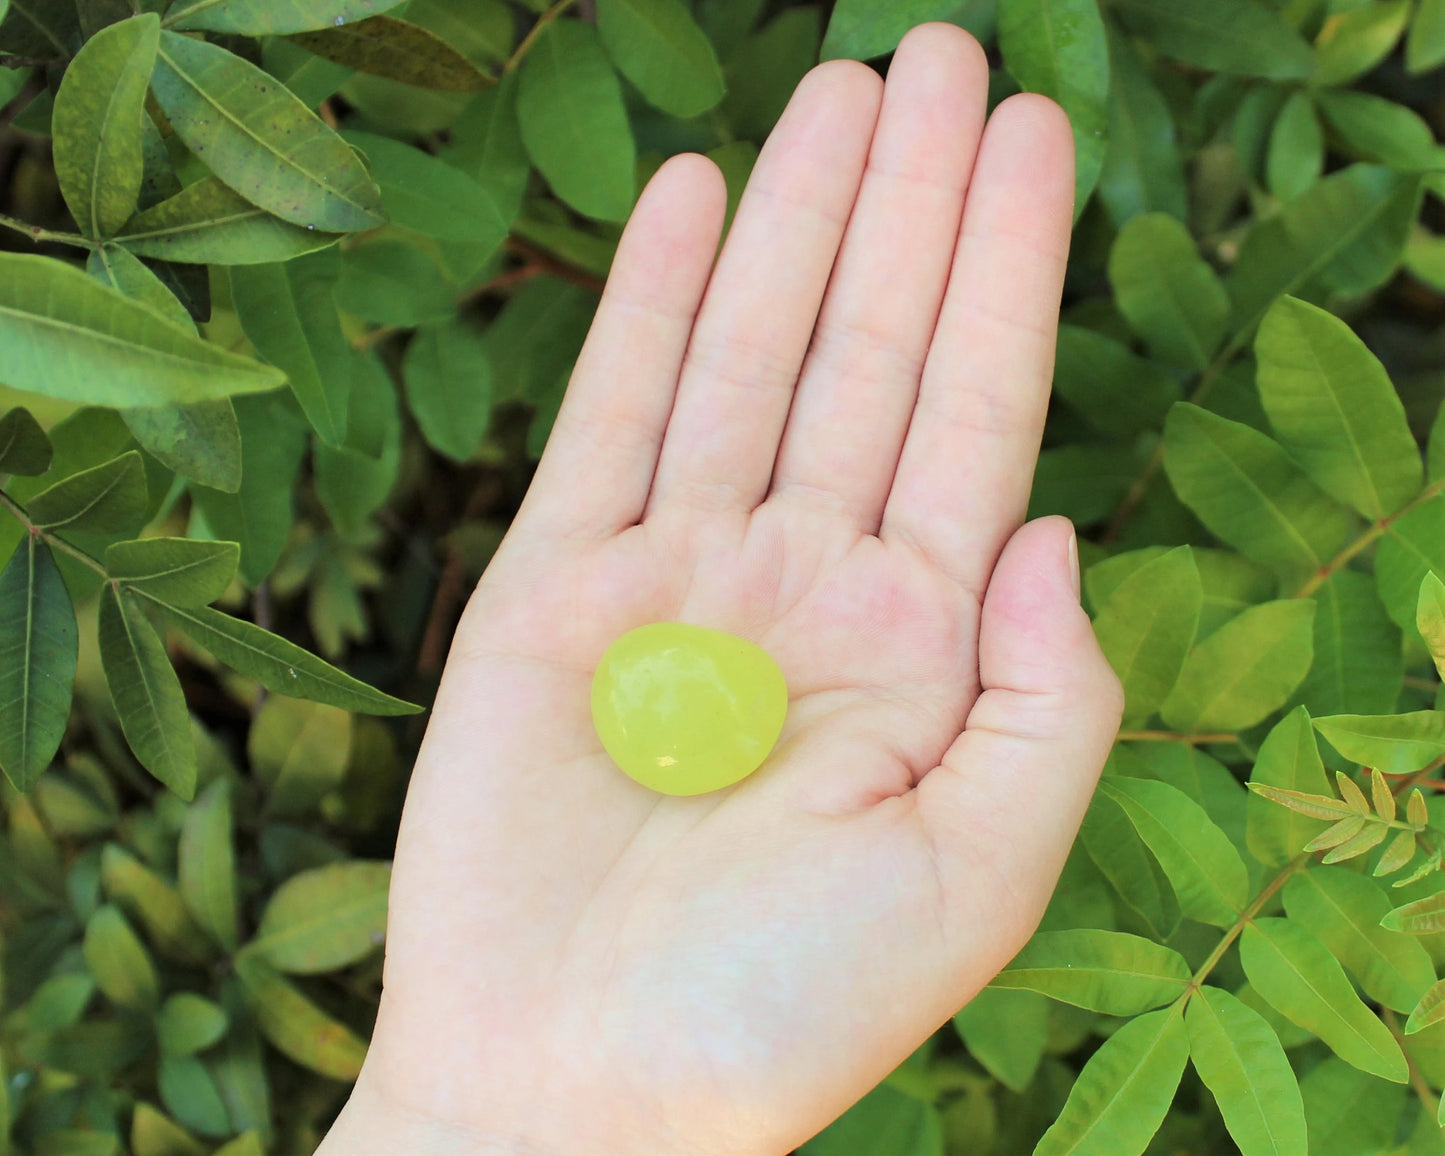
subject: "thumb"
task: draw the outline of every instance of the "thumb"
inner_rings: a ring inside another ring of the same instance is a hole
[[[982,608],[979,649],[980,692],[963,731],[937,767],[919,785],[946,893],[961,920],[979,918],[979,886],[990,888],[1005,908],[994,912],[1001,968],[1034,930],[1051,895],[1116,734],[1123,709],[1123,691],[1096,642],[1092,626],[1079,601],[1077,548],[1072,525],[1064,518],[1051,516],[1024,525],[1011,537],[992,573]]]

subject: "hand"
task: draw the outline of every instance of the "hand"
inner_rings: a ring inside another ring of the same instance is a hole
[[[408,796],[395,862],[384,999],[362,1080],[323,1152],[520,1152],[580,1156],[779,1156],[823,1128],[967,1002],[1026,941],[1044,910],[1118,724],[1122,698],[1079,603],[1071,527],[1054,517],[1021,528],[1048,395],[1073,190],[1070,126],[1054,104],[1031,94],[1005,100],[984,127],[988,67],[977,43],[953,26],[927,25],[905,38],[886,84],[861,63],[827,62],[805,78],[762,154],[716,268],[725,197],[718,171],[697,155],[669,160],[639,200],[533,488],[461,622]],[[589,681],[600,654],[622,632],[657,619],[702,623],[754,639],[780,662],[791,693],[780,746],[753,777],[712,795],[663,798],[627,779],[602,752],[589,716]]]

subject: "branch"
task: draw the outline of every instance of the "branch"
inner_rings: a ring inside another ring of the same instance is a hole
[[[4,215],[0,215],[0,225],[22,234],[35,243],[52,242],[90,249],[97,249],[97,243],[77,234],[54,231],[31,225]]]
[[[1421,505],[1445,491],[1445,477],[1428,486],[1417,496],[1398,510],[1374,523],[1358,538],[1343,549],[1299,588],[1293,596],[1298,598],[1311,596],[1337,572],[1386,533],[1393,524]]]
[[[545,27],[575,2],[575,0],[558,0],[546,12],[542,14],[508,59],[503,68],[503,74],[513,71],[531,49]]]
[[[1133,741],[1167,741],[1180,742],[1192,745],[1209,744],[1239,743],[1238,734],[1231,732],[1213,732],[1191,733],[1157,730],[1140,730],[1138,731],[1120,731],[1116,736],[1116,742]]]

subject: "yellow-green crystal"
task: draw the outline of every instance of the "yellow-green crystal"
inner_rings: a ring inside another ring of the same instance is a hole
[[[671,622],[649,624],[622,635],[605,652],[593,678],[591,702],[594,723],[605,749],[622,771],[644,786],[668,795],[695,795],[717,790],[745,778],[760,766],[779,738],[788,707],[787,686],[778,664],[759,646],[726,632],[693,625]]]

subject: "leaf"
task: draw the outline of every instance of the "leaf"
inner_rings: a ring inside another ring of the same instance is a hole
[[[581,21],[554,21],[537,39],[521,68],[517,104],[522,139],[529,155],[559,198],[584,215],[607,221],[624,221],[631,210],[635,194],[634,176],[635,148],[620,87],[593,28]]]
[[[531,170],[531,164],[522,140],[517,114],[518,72],[505,73],[498,85],[474,96],[458,116],[451,129],[451,147],[440,155],[443,160],[459,168],[484,188],[502,221],[510,229],[520,210]]]
[[[1441,677],[1445,680],[1445,585],[1433,571],[1429,571],[1421,581],[1417,603],[1416,618],[1417,629],[1429,652]],[[0,431],[0,441],[4,432]]]
[[[1367,713],[1393,711],[1403,685],[1404,665],[1400,633],[1381,603],[1373,581],[1368,575],[1350,570],[1341,570],[1333,574],[1315,594],[1316,611],[1313,630],[1313,663],[1294,697],[1318,716],[1350,712]]]
[[[1391,910],[1380,919],[1381,926],[1389,930],[1415,935],[1429,935],[1445,930],[1445,891],[1434,894]]]
[[[1184,402],[1173,407],[1165,427],[1164,468],[1178,496],[1214,533],[1247,556],[1276,571],[1289,584],[1316,572],[1346,542],[1354,523],[1351,515],[1308,480],[1274,441],[1258,431]]]
[[[1336,847],[1353,839],[1365,828],[1367,817],[1360,814],[1352,814],[1340,820],[1306,844],[1304,850],[1310,852]]]
[[[1186,917],[1217,926],[1231,926],[1249,898],[1248,872],[1230,840],[1197,803],[1176,788],[1162,782],[1111,775],[1100,781],[1099,790],[1122,808],[1167,875]]]
[[[258,1133],[254,1132],[248,1132],[217,1149],[211,1156],[265,1156]]]
[[[1435,979],[1434,965],[1423,947],[1410,937],[1381,926],[1381,920],[1390,912],[1390,901],[1380,886],[1364,876],[1343,868],[1315,867],[1293,876],[1284,888],[1284,904],[1289,919],[1312,932],[1359,982],[1368,997],[1397,1011],[1408,1013]]]
[[[201,30],[250,36],[283,35],[330,27],[359,20],[398,7],[402,0],[174,0],[166,14],[166,26],[180,30]]]
[[[192,1055],[213,1046],[224,1036],[229,1026],[229,1018],[223,1008],[210,1000],[190,992],[179,992],[166,999],[157,1016],[157,1034],[163,1054],[182,1056]]]
[[[1025,90],[1042,93],[1059,103],[1069,116],[1074,131],[1076,162],[1075,213],[1081,212],[1097,182],[1103,163],[1108,125],[1109,61],[1107,38],[1097,0],[999,0],[998,41],[1007,70]]]
[[[278,371],[230,353],[161,319],[149,308],[104,287],[82,271],[49,258],[18,254],[0,254],[0,379],[12,387],[64,400],[119,407],[193,403],[223,396],[274,389],[285,381]]]
[[[832,9],[821,51],[821,60],[844,58],[869,60],[892,52],[906,32],[920,23],[947,20],[961,25],[983,37],[990,6],[982,0],[892,0],[884,5],[872,0],[840,0]],[[749,19],[745,14],[749,5],[733,0],[713,0],[712,4],[703,4],[702,18],[711,38],[725,58],[756,17],[756,10]],[[734,33],[724,34],[722,23],[746,19],[748,23]]]
[[[797,1150],[797,1156],[854,1156],[861,1151],[872,1156],[935,1156],[943,1151],[943,1128],[939,1114],[932,1104],[886,1083],[873,1089],[824,1130]]]
[[[262,357],[284,371],[296,398],[316,432],[326,444],[341,445],[345,437],[352,361],[332,294],[339,267],[336,253],[322,253],[278,264],[237,267],[229,271],[233,299],[244,332]]]
[[[1080,830],[1080,839],[1089,857],[1126,905],[1139,915],[1157,938],[1165,939],[1180,919],[1176,904],[1166,911],[1161,885],[1148,852],[1122,808],[1102,793],[1096,793],[1090,803]]]
[[[297,1063],[332,1079],[351,1081],[359,1074],[365,1054],[365,1043],[346,1027],[327,1016],[281,975],[254,955],[244,954],[236,958],[235,969],[241,982],[247,1003],[262,1034],[283,1053]]]
[[[1383,819],[1387,821],[1394,821],[1396,814],[1396,801],[1384,777],[1378,769],[1371,769],[1371,799],[1375,812]]]
[[[1127,25],[1165,55],[1212,71],[1282,80],[1309,77],[1314,65],[1312,50],[1282,14],[1255,0],[1210,0],[1206,5],[1187,0],[1118,0],[1113,6]]]
[[[214,954],[198,927],[188,914],[181,896],[172,885],[118,845],[106,844],[101,857],[101,881],[107,896],[141,924],[154,946],[164,955],[179,962],[193,965],[210,962]]]
[[[1405,53],[1406,68],[1408,72],[1416,74],[1430,70],[1445,62],[1445,0],[1421,0],[1410,26]]]
[[[203,541],[179,538],[145,538],[138,540],[111,544],[106,551],[106,569],[109,577],[158,600],[179,606],[206,606],[221,596],[234,577],[239,557],[239,548],[235,543]]]
[[[1065,323],[1059,327],[1054,374],[1054,392],[1093,427],[1116,438],[1133,438],[1145,429],[1156,429],[1180,394],[1178,382],[1164,367],[1133,354],[1125,345],[1098,332]]]
[[[1258,750],[1250,782],[1252,794],[1247,803],[1247,839],[1250,852],[1266,866],[1281,866],[1297,856],[1304,845],[1322,829],[1320,820],[1329,817],[1322,813],[1313,818],[1268,801],[1253,795],[1271,789],[1297,794],[1331,795],[1307,710],[1298,706],[1273,727]]]
[[[1023,1092],[1030,1086],[1039,1068],[1047,1042],[1049,1002],[1045,997],[1030,991],[988,988],[980,991],[953,1019],[955,1028],[974,1059],[991,1075],[1006,1087],[1016,1092]]]
[[[1108,274],[1119,309],[1158,358],[1181,370],[1205,369],[1224,335],[1229,308],[1228,296],[1214,271],[1201,259],[1187,227],[1169,214],[1156,212],[1135,216],[1121,229],[1110,252]]]
[[[1407,1089],[1363,1073],[1330,1056],[1310,1070],[1301,1083],[1311,1142],[1311,1156],[1359,1156],[1387,1151],[1394,1142],[1407,1093]]]
[[[58,751],[69,716],[78,651],[78,629],[69,594],[46,544],[28,534],[0,574],[0,767],[16,790],[28,791]]]
[[[1259,722],[1283,704],[1307,674],[1312,658],[1313,603],[1304,599],[1288,599],[1264,603],[1245,611],[1193,648],[1184,664],[1177,682],[1160,710],[1164,720],[1184,732],[1244,729]]]
[[[1320,86],[1344,84],[1366,73],[1388,56],[1403,33],[1410,13],[1411,0],[1380,0],[1380,2],[1336,13],[1328,18],[1315,39],[1316,68],[1312,83]]]
[[[154,1011],[159,1001],[159,983],[154,965],[141,942],[117,908],[106,904],[95,911],[86,923],[83,948],[86,964],[101,991],[117,1006],[144,1012]]]
[[[371,514],[386,501],[399,473],[401,454],[401,424],[396,392],[386,368],[374,357],[357,353],[358,364],[353,374],[353,393],[349,410],[347,446],[334,448],[317,443],[313,451],[316,493],[334,524],[344,535],[357,533]]]
[[[1192,975],[1186,961],[1172,949],[1138,936],[1102,930],[1079,929],[1036,933],[1020,953],[991,982],[991,987],[1034,991],[1068,1004],[1109,1015],[1131,1017],[1179,998]]]
[[[1375,555],[1375,579],[1382,603],[1394,621],[1407,631],[1415,623],[1418,613],[1420,589],[1428,572],[1445,573],[1445,496],[1437,496],[1424,502],[1403,516],[1388,523]]]
[[[1062,1111],[1035,1148],[1035,1156],[1139,1156],[1166,1117],[1189,1055],[1189,1036],[1178,1009],[1170,1008],[1148,1013],[1123,1024],[1088,1060],[1073,1087]]]
[[[72,474],[30,498],[26,504],[27,512],[35,525],[51,531],[129,532],[139,529],[145,518],[149,501],[143,464],[139,452],[131,451],[98,466]]]
[[[135,1156],[206,1156],[207,1149],[184,1129],[147,1103],[138,1101],[133,1112],[129,1146]]]
[[[184,800],[193,797],[198,769],[184,694],[159,637],[134,602],[123,600],[114,585],[107,584],[102,593],[100,612],[100,648],[102,664],[121,725],[130,746],[146,769]]]
[[[1379,859],[1371,875],[1377,877],[1386,875],[1401,869],[1411,861],[1417,849],[1415,831],[1400,831],[1396,836]]]
[[[160,31],[160,20],[150,12],[106,27],[91,37],[71,62],[55,98],[53,120],[55,174],[73,216],[87,236],[101,238],[113,235],[135,211],[143,177],[142,124],[147,88],[156,57]]]
[[[1356,996],[1339,963],[1313,934],[1287,919],[1262,918],[1245,925],[1240,941],[1240,960],[1253,988],[1286,1018],[1319,1036],[1341,1058],[1364,1071],[1401,1084],[1409,1078],[1404,1056],[1388,1030]]]
[[[225,951],[234,952],[238,942],[236,876],[229,783],[219,780],[208,786],[187,810],[179,841],[178,868],[180,892],[190,913]]]
[[[1125,688],[1125,719],[1145,719],[1159,708],[1175,684],[1195,636],[1203,600],[1202,584],[1189,546],[1174,549],[1142,566],[1120,584],[1095,619],[1095,630],[1101,648]]]
[[[1378,716],[1338,715],[1314,720],[1314,727],[1346,758],[1365,766],[1375,767],[1387,774],[1408,774],[1422,769],[1445,752],[1445,714],[1434,711],[1419,711],[1405,714]]]
[[[1434,1025],[1445,1021],[1445,980],[1432,984],[1420,999],[1418,1006],[1411,1011],[1404,1027],[1404,1035],[1410,1035]]]
[[[1164,212],[1183,219],[1187,214],[1184,169],[1171,110],[1131,43],[1115,31],[1110,34],[1110,75],[1108,144],[1098,185],[1098,195],[1118,228],[1137,214],[1155,211]]]
[[[336,788],[346,774],[351,740],[351,719],[347,713],[331,706],[299,701],[294,698],[269,698],[260,710],[248,735],[248,754],[259,778],[268,790],[268,811],[284,815],[301,815],[315,807],[327,792]]]
[[[597,27],[602,43],[615,65],[651,104],[675,117],[686,118],[698,116],[717,105],[726,91],[721,68],[711,43],[680,0],[599,0],[597,7]]]
[[[1266,165],[1266,182],[1271,192],[1282,201],[1287,201],[1305,192],[1318,182],[1323,172],[1325,157],[1324,136],[1314,101],[1309,93],[1301,91],[1293,93],[1286,101],[1271,130]]]
[[[245,949],[258,954],[279,971],[297,974],[322,974],[355,964],[377,950],[384,941],[391,867],[386,863],[350,861],[303,872],[286,881],[273,895],[264,912],[254,940]]]
[[[25,407],[17,407],[7,412],[0,420],[0,474],[31,477],[42,475],[50,468],[52,449],[49,440],[41,426]]]
[[[355,679],[278,635],[210,608],[185,609],[156,604],[161,617],[232,668],[278,693],[325,703],[359,713],[388,715],[418,713],[422,708],[384,694]]]
[[[1382,163],[1399,169],[1428,171],[1436,167],[1436,143],[1430,126],[1421,116],[1408,107],[1369,93],[1346,91],[1327,91],[1318,93],[1316,99],[1344,152],[1353,159]]]
[[[451,320],[457,315],[457,285],[421,246],[428,242],[420,237],[420,243],[382,238],[353,246],[344,251],[334,297],[337,308],[355,317],[380,324],[408,328],[437,324]],[[461,248],[460,243],[450,242],[447,249]]]
[[[199,484],[234,493],[241,485],[241,436],[234,407],[229,399],[224,398],[182,407],[126,409],[120,414],[142,447],[173,471]]]
[[[1281,789],[1258,783],[1250,783],[1250,788],[1253,792],[1308,818],[1323,820],[1348,819],[1365,819],[1364,815],[1358,813],[1348,804],[1329,796]]]
[[[157,1084],[162,1102],[175,1118],[197,1133],[210,1137],[219,1137],[229,1134],[231,1130],[228,1114],[219,1089],[206,1066],[195,1057],[166,1055],[161,1058],[157,1073]]]
[[[1255,342],[1260,396],[1280,443],[1321,488],[1373,520],[1383,519],[1416,496],[1423,483],[1423,465],[1402,404],[1382,365],[1343,321],[1308,303],[1286,296],[1273,306],[1262,322]]]
[[[1205,986],[1190,1000],[1185,1015],[1191,1061],[1217,1102],[1229,1131],[1244,1156],[1307,1156],[1308,1140],[1303,1101],[1295,1075],[1274,1028],[1257,1012],[1223,989]]]
[[[766,136],[781,114],[797,84],[817,60],[821,33],[819,10],[813,6],[784,9],[743,42],[725,63],[724,73],[729,91],[721,109],[738,136],[758,142]]]
[[[130,253],[177,262],[234,266],[279,262],[336,244],[338,235],[292,224],[256,206],[213,176],[207,176],[129,219],[115,239]]]
[[[465,462],[475,457],[490,423],[492,404],[492,370],[487,341],[472,325],[460,318],[450,324],[421,331],[408,346],[403,363],[403,377],[408,405],[429,445],[455,461]]]
[[[497,83],[463,54],[428,29],[390,16],[378,15],[356,23],[293,35],[293,41],[320,57],[363,73],[418,88],[451,92],[475,92]]]
[[[251,202],[286,221],[323,232],[343,232],[384,224],[378,190],[351,148],[281,84],[255,66],[216,45],[164,31],[151,90],[179,137],[220,179]]]

